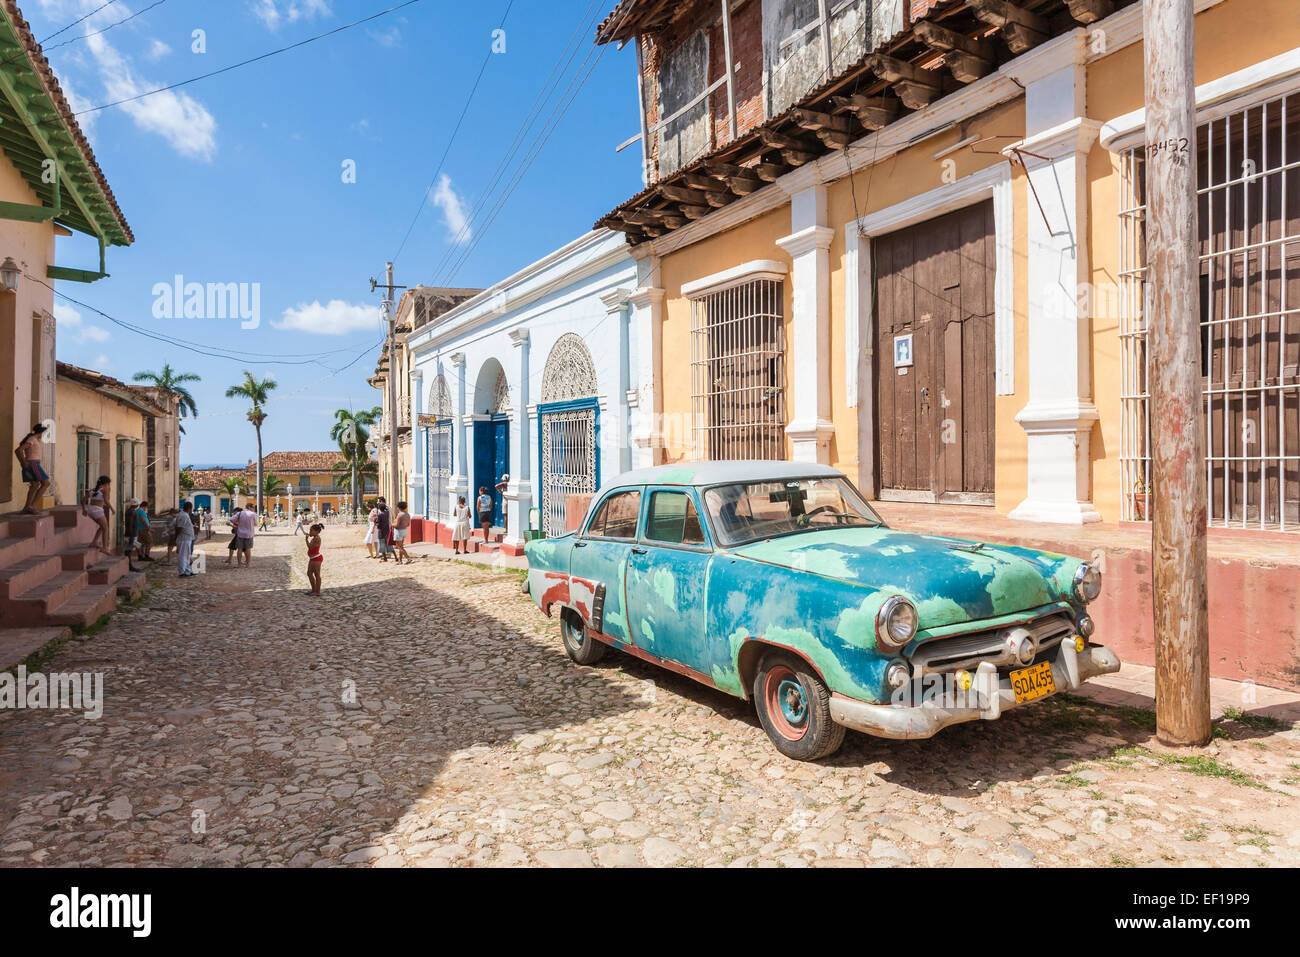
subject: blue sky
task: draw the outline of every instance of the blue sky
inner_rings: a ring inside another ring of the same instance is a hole
[[[489,285],[589,229],[597,217],[640,189],[639,148],[613,149],[638,130],[633,50],[594,47],[591,34],[613,0],[514,0],[504,24],[504,52],[490,53],[508,0],[468,4],[423,0],[385,17],[266,60],[162,94],[78,116],[137,239],[133,246],[108,250],[108,277],[92,285],[58,282],[57,290],[114,317],[201,347],[217,346],[247,354],[249,362],[210,357],[146,338],[56,296],[59,358],[128,380],[137,371],[171,366],[203,377],[193,390],[201,415],[187,424],[182,462],[243,462],[256,453],[242,405],[223,396],[245,367],[280,383],[264,431],[265,450],[327,448],[334,409],[377,405],[378,393],[366,384],[382,334],[368,281],[396,254],[396,282],[478,287]],[[105,0],[26,0],[22,7],[76,110],[84,110],[209,72],[378,12],[401,0],[179,0],[115,2],[65,32],[49,36],[102,5]],[[521,150],[477,217],[472,213],[549,78],[562,77],[522,144],[532,148],[557,103],[568,102],[570,81],[595,67],[490,227],[486,217],[523,158]],[[259,324],[214,316],[165,318],[171,301],[158,290],[179,275],[188,283],[244,283],[247,296],[258,293]],[[98,263],[95,243],[78,236],[58,241],[59,264],[90,269]],[[426,190],[485,57],[484,75],[433,190]],[[307,364],[255,363],[252,358],[309,356]],[[578,31],[575,57],[559,59]],[[403,237],[418,209],[421,215],[399,255]],[[363,353],[350,369],[330,375]]]

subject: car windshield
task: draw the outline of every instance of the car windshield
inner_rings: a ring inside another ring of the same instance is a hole
[[[710,488],[704,492],[704,504],[721,543],[728,546],[802,531],[846,527],[878,527],[885,523],[843,478],[831,477],[741,483]]]

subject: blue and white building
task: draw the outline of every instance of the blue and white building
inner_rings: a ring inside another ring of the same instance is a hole
[[[621,233],[602,229],[590,232],[460,304],[408,335],[406,344],[411,356],[411,422],[415,425],[413,469],[409,484],[414,513],[442,526],[435,534],[445,542],[458,495],[471,505],[484,485],[494,496],[494,525],[506,528],[502,546],[507,553],[520,554],[533,507],[539,510],[533,521],[549,535],[565,531],[568,496],[588,496],[606,479],[632,467],[632,421],[638,401],[637,346],[630,315],[638,284],[638,268]],[[504,495],[494,488],[508,474]]]

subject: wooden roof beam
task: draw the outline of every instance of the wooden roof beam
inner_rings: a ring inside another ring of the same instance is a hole
[[[994,67],[994,54],[992,45],[986,41],[969,38],[923,19],[914,25],[914,33],[930,48],[943,53],[945,63],[956,80],[963,83],[969,83],[990,73]]]
[[[727,205],[730,200],[728,193],[722,190],[707,191],[669,184],[661,184],[658,191],[667,199],[699,206],[707,206],[717,208]]]
[[[759,137],[766,146],[777,149],[786,150],[791,150],[817,153],[818,145],[813,141],[793,136],[772,129],[760,128],[757,131]]]
[[[1079,23],[1085,25],[1090,24],[1109,15],[1115,9],[1113,0],[1065,0],[1071,17]]]
[[[983,23],[1000,28],[1004,40],[1013,53],[1020,54],[1046,40],[1052,34],[1047,20],[1007,0],[967,0],[967,5]]]
[[[881,78],[891,83],[900,101],[909,109],[918,110],[927,106],[942,95],[943,89],[941,81],[934,71],[922,69],[908,62],[880,54],[872,54],[866,58],[867,66]]]
[[[835,96],[831,98],[837,109],[842,109],[853,113],[864,128],[874,131],[881,129],[894,121],[899,111],[899,101],[891,97],[873,96],[858,93],[848,96]]]

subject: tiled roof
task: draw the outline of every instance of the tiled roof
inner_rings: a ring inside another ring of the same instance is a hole
[[[189,475],[194,479],[194,489],[199,490],[211,490],[220,488],[222,482],[230,477],[238,478],[242,481],[246,479],[245,469],[205,469],[203,470],[190,470]]]
[[[263,457],[263,470],[280,474],[324,472],[329,472],[344,456],[337,450],[325,451],[290,451],[269,453]],[[255,471],[255,465],[251,464],[244,470],[251,474]]]
[[[79,228],[101,229],[110,243],[126,246],[134,241],[133,234],[82,130],[40,45],[34,37],[15,0],[1,0],[0,7],[35,76],[43,88],[36,96],[43,96],[53,108],[56,119],[51,119],[52,126],[41,124],[46,136],[50,136],[53,129],[60,126],[75,146],[75,152],[60,153],[59,163],[71,166],[70,172],[77,169],[75,162],[80,161],[89,173],[111,216],[106,222],[80,222],[81,213],[68,207],[60,218]],[[33,187],[38,193],[52,189],[39,178]],[[6,56],[5,67],[14,65]],[[12,160],[21,167],[19,160],[11,156]]]
[[[162,407],[142,389],[128,384],[99,372],[79,367],[60,361],[55,364],[58,377],[76,382],[122,404],[149,415],[162,417],[169,414],[168,410]]]

